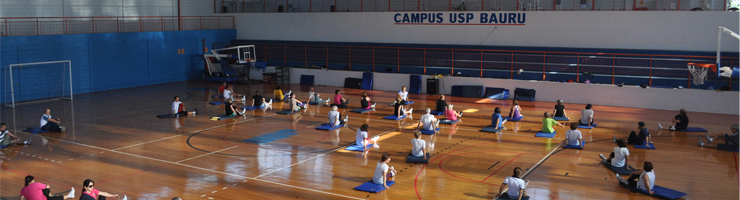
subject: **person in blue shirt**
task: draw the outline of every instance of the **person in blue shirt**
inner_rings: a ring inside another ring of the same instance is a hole
[[[502,127],[503,127],[503,125],[507,120],[502,117],[501,114],[501,109],[498,107],[496,107],[493,114],[492,115],[492,119],[491,126],[495,128],[493,129],[498,129]]]
[[[651,138],[651,136],[648,130],[645,126],[645,123],[641,121],[642,122],[638,122],[638,124],[639,134],[634,131],[631,132],[628,139],[628,144],[643,145],[648,145],[652,143]]]

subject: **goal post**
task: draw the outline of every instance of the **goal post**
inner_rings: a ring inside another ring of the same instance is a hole
[[[718,77],[722,76],[723,72],[722,68],[725,67],[733,68],[735,66],[722,66],[720,60],[721,47],[722,39],[723,32],[739,40],[738,42],[738,46],[740,46],[740,35],[734,32],[727,28],[718,25],[717,49],[716,50],[716,67],[717,77]]]
[[[6,73],[7,81],[3,81],[7,84],[4,88],[4,91],[9,91],[4,100],[6,107],[14,108],[18,106],[62,100],[73,100],[73,93],[71,60],[61,60],[59,61],[54,61],[27,63],[10,64],[7,69]]]

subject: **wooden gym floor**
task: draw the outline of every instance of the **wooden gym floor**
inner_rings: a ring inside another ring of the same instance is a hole
[[[73,100],[23,106],[15,109],[1,108],[0,121],[7,123],[10,131],[25,139],[33,137],[33,144],[7,147],[1,150],[0,195],[1,199],[18,199],[25,175],[32,174],[39,181],[52,186],[52,193],[61,193],[75,187],[79,198],[83,179],[94,179],[98,190],[127,196],[132,199],[170,199],[175,196],[191,199],[491,199],[496,194],[503,179],[511,174],[514,167],[533,170],[526,178],[531,181],[526,191],[534,199],[652,199],[647,196],[630,192],[618,185],[613,173],[600,164],[599,153],[608,155],[615,145],[611,140],[611,136],[626,137],[630,131],[637,130],[637,121],[644,121],[652,132],[657,151],[630,148],[629,163],[638,169],[645,160],[654,162],[658,185],[688,193],[685,199],[738,199],[738,154],[695,145],[697,138],[705,133],[689,133],[657,130],[655,124],[660,121],[666,128],[677,111],[655,110],[595,105],[595,121],[600,125],[593,130],[581,129],[586,145],[585,150],[557,149],[566,129],[557,127],[558,135],[553,139],[533,137],[540,128],[542,112],[552,110],[553,102],[521,102],[525,119],[520,122],[507,122],[503,133],[496,134],[477,131],[490,123],[490,116],[497,105],[507,114],[511,101],[497,101],[487,104],[476,104],[473,98],[448,97],[448,101],[464,112],[461,122],[455,125],[444,125],[436,136],[423,135],[432,156],[429,164],[405,163],[405,156],[410,151],[414,128],[425,107],[433,107],[436,96],[410,95],[414,110],[412,118],[396,121],[381,119],[393,113],[391,105],[395,91],[370,91],[372,99],[378,102],[377,111],[364,114],[350,113],[348,109],[339,109],[344,114],[350,114],[349,127],[330,131],[320,131],[313,128],[326,121],[327,106],[311,106],[299,115],[279,115],[274,112],[288,106],[277,102],[274,110],[247,112],[247,116],[213,122],[210,117],[223,114],[223,106],[208,105],[209,96],[215,93],[218,84],[199,81],[190,81],[76,95]],[[384,152],[392,155],[391,163],[399,172],[391,189],[374,194],[352,190],[356,186],[371,179],[377,162]],[[738,122],[738,116],[689,112],[692,126],[702,126],[712,135],[728,132],[731,124]],[[28,127],[37,126],[45,108],[51,108],[53,117],[59,117],[67,128],[67,133],[44,133],[32,135],[19,131]],[[380,135],[379,148],[371,148],[367,153],[343,151],[344,147],[355,141],[355,130],[363,124],[370,125],[370,135]],[[178,118],[159,119],[154,116],[168,113],[174,95],[179,95],[188,109],[198,108],[198,115]],[[341,89],[353,108],[358,108],[361,90],[316,86],[322,98],[332,98],[334,89]],[[286,129],[296,130],[296,135],[265,144],[248,143],[243,140]],[[270,98],[275,85],[267,84],[235,85],[236,92],[251,96],[257,89]],[[308,86],[284,85],[283,90],[297,92],[299,99],[305,101]],[[566,104],[568,115],[574,120],[579,118],[583,104]]]

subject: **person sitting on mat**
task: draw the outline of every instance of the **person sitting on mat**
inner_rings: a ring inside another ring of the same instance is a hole
[[[723,140],[725,144],[718,144],[714,147],[721,150],[736,151],[739,149],[739,145],[738,124],[732,124],[731,129],[732,135],[728,135],[727,133],[724,134],[720,134],[714,138],[711,138],[708,133],[705,136],[707,140],[708,143],[712,143],[715,140]],[[705,146],[705,145],[702,141],[701,136],[699,139],[699,146]],[[710,147],[712,146],[708,145],[706,146]]]
[[[669,130],[683,130],[687,129],[689,121],[689,119],[686,114],[686,112],[684,109],[680,109],[678,115],[676,115],[672,121],[672,125],[669,128]],[[663,126],[659,123],[657,124],[659,129],[663,129]]]
[[[289,97],[290,97],[289,101],[290,105],[290,109],[294,112],[300,111],[301,109],[305,109],[298,105],[303,103],[295,98],[295,93],[291,93]]]
[[[186,109],[183,103],[179,101],[179,96],[175,96],[172,105],[172,114],[174,115],[185,116],[189,114],[196,115],[197,111],[197,108],[194,109],[194,111],[190,112],[185,111]]]
[[[627,148],[626,144],[623,139],[618,139],[616,142],[618,146],[613,148],[613,151],[610,155],[609,159],[608,159],[602,155],[604,154],[599,154],[599,157],[608,164],[615,167],[625,167],[629,166],[627,156],[631,155],[630,154],[628,149]]]
[[[521,200],[525,196],[525,189],[529,182],[530,181],[519,178],[522,174],[522,169],[519,167],[515,167],[513,171],[513,175],[509,177],[506,177],[500,188],[498,195],[494,199],[498,198],[507,199],[516,199]],[[503,193],[503,190],[508,187],[507,193]]]
[[[216,97],[220,96],[224,94],[224,90],[226,89],[227,85],[226,81],[225,83],[224,81],[223,83],[220,87],[219,85],[218,93]]]
[[[413,108],[406,110],[404,106],[404,102],[401,97],[397,95],[395,103],[393,104],[394,106],[394,115],[395,115],[400,118],[402,116],[409,114],[411,114],[413,110]]]
[[[436,101],[436,108],[435,110],[439,112],[445,112],[448,105],[448,104],[445,100],[445,95],[440,95],[440,96]]]
[[[582,125],[586,125],[590,127],[591,127],[594,121],[593,118],[594,111],[590,109],[592,108],[592,106],[591,104],[587,104],[585,108],[581,112],[581,119],[579,119],[579,124]]]
[[[232,101],[233,103],[232,99],[226,99],[225,108],[225,115],[230,116],[238,115],[241,116],[247,111],[244,108],[241,112],[233,105]]]
[[[445,119],[450,121],[454,121],[458,120],[458,118],[462,116],[463,112],[455,112],[457,111],[453,110],[453,106],[454,105],[450,104],[447,106],[447,110],[445,112]]]
[[[348,100],[342,97],[340,90],[336,89],[338,90],[335,90],[335,94],[333,98],[334,102],[334,105],[337,105],[339,107],[347,107],[348,103]]]
[[[31,138],[27,141],[21,141],[20,137],[18,137],[7,130],[7,127],[5,123],[0,123],[0,148],[4,148],[10,145],[15,144],[30,144],[31,142]]]
[[[280,86],[277,86],[275,90],[273,92],[273,99],[277,101],[283,101],[284,95],[283,97],[283,93]]]
[[[553,127],[554,125],[558,125],[564,128],[564,125],[552,119],[550,113],[546,111],[544,114],[544,117],[542,123],[542,128],[541,132],[544,133],[551,133],[555,132],[554,128]]]
[[[253,95],[252,107],[258,106],[256,107],[262,107],[264,106],[266,108],[272,105],[273,100],[271,98],[268,103],[265,99],[261,94],[259,90],[256,90],[255,93],[254,97]]]
[[[439,120],[437,120],[435,116],[431,114],[431,109],[427,108],[425,114],[421,116],[419,123],[416,129],[418,130],[422,128],[425,130],[435,130],[438,128],[439,124]]]
[[[502,127],[507,120],[502,117],[500,113],[501,113],[501,109],[498,107],[497,106],[494,110],[494,112],[492,115],[492,121],[490,126],[494,127],[494,129],[498,129]]]
[[[233,90],[233,85],[229,85],[224,91],[223,95],[225,100],[227,99],[231,99],[235,101],[239,99],[244,103],[246,104],[246,95],[233,93],[235,92]],[[238,97],[241,96],[241,98]]]
[[[367,124],[363,124],[357,131],[356,136],[356,144],[354,145],[362,145],[365,150],[367,150],[367,146],[370,144],[374,144],[373,146],[379,149],[379,145],[377,143],[378,138],[379,140],[379,136],[376,136],[371,139],[370,140],[368,130],[368,126]]]
[[[570,146],[580,146],[582,149],[583,147],[581,130],[577,130],[578,126],[578,124],[573,123],[571,124],[570,125],[570,130],[567,130],[565,135],[565,139],[563,141],[563,146],[569,145]]]
[[[641,145],[646,145],[652,144],[651,136],[648,130],[645,126],[645,122],[639,121],[638,124],[639,134],[633,131],[630,134],[628,140],[628,144]]]
[[[80,200],[106,200],[106,196],[108,198],[114,198],[118,199],[120,195],[116,194],[112,194],[105,192],[100,191],[94,188],[94,184],[96,183],[90,179],[85,179],[83,183],[83,191]],[[127,196],[123,196],[122,200],[127,200]]]
[[[510,110],[510,112],[508,116],[511,119],[523,117],[521,114],[520,106],[519,105],[518,100],[513,100],[513,105]]]
[[[40,126],[42,131],[61,132],[65,132],[65,127],[61,126],[61,122],[59,118],[53,118],[50,113],[50,109],[46,109],[45,113],[40,120]]]
[[[562,99],[558,99],[556,104],[553,109],[554,115],[554,117],[563,117],[568,118],[566,113],[564,109],[566,109],[565,108],[563,104],[563,100]]]
[[[422,139],[421,138],[422,133],[421,132],[417,130],[414,134],[415,138],[411,140],[412,146],[412,148],[411,155],[415,157],[420,157],[423,159],[427,159],[427,157],[426,142]]]
[[[310,104],[324,104],[329,105],[329,100],[323,100],[317,92],[316,94],[314,87],[310,87],[310,90],[308,94],[309,98],[307,101]]]
[[[640,189],[644,191],[648,191],[651,195],[655,193],[653,191],[655,184],[655,174],[653,170],[653,166],[651,162],[645,161],[643,165],[643,169],[633,172],[627,180],[622,179],[622,178],[617,172],[616,177],[620,184],[627,185],[631,187]]]
[[[29,175],[25,177],[25,187],[23,187],[20,193],[20,200],[55,200],[74,199],[75,190],[73,186],[71,190],[66,196],[54,195],[56,196],[50,196],[50,186],[39,182],[35,182],[35,177]]]
[[[384,153],[381,158],[381,160],[377,163],[375,171],[373,177],[373,183],[377,184],[382,185],[387,189],[389,188],[386,183],[386,182],[389,178],[394,177],[394,175],[398,173],[392,166],[389,167],[388,165],[391,160],[390,156],[388,153]]]
[[[368,104],[371,102],[370,96],[369,98],[367,91],[363,91],[362,95],[361,106],[362,108],[367,110],[372,109],[374,109],[376,105],[376,104],[374,101],[372,105]]]
[[[407,86],[402,86],[402,88],[397,94],[397,96],[400,96],[402,101],[403,101],[403,105],[404,103],[405,105],[407,100],[408,94],[406,87]],[[397,102],[401,102],[397,100],[395,102],[390,105],[393,105],[397,103]]]
[[[346,124],[348,120],[348,115],[345,115],[345,117],[343,120],[339,120],[341,119],[341,115],[338,111],[337,112],[338,108],[335,104],[334,106],[333,104],[331,112],[330,110],[328,114],[329,124],[331,124],[333,128],[342,124]]]

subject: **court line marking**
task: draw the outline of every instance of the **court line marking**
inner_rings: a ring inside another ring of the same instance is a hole
[[[215,151],[208,153],[197,156],[195,156],[190,158],[184,159],[176,162],[174,163],[179,163],[190,160],[197,158],[198,158],[209,155],[228,150],[233,149],[240,146],[233,146],[231,147],[226,148],[216,151]]]
[[[163,138],[158,139],[144,142],[127,146],[111,149],[115,151],[128,148],[145,144],[156,142],[186,135],[190,135],[192,134],[223,127],[229,126],[233,126],[235,124],[239,124],[263,118],[277,115],[277,113],[273,114],[260,117],[253,118],[241,121],[231,124],[225,124],[213,127],[203,129],[187,133],[180,134]]]

